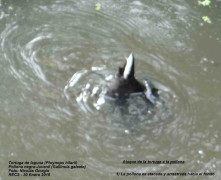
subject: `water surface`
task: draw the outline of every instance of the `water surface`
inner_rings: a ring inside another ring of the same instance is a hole
[[[221,24],[220,1],[213,1],[210,7],[199,6],[196,1],[167,1],[163,0],[155,1],[145,1],[119,0],[101,1],[101,9],[97,12],[95,8],[96,1],[58,0],[37,0],[6,1],[2,0],[0,6],[0,33],[1,38],[0,61],[0,75],[1,79],[0,92],[0,155],[1,159],[0,168],[0,179],[8,179],[8,161],[43,161],[47,160],[56,161],[76,160],[80,163],[87,166],[86,170],[52,170],[49,178],[41,178],[29,177],[29,179],[99,179],[117,179],[117,172],[216,172],[212,179],[219,179],[221,175],[221,130],[220,117],[221,97],[220,93],[221,85]],[[124,57],[128,56],[133,50],[136,60],[136,75],[141,81],[150,80],[160,89],[160,101],[153,109],[147,108],[139,98],[131,97],[126,106],[120,107],[103,98],[102,94],[105,90],[105,85],[114,75],[118,67],[124,63]],[[123,160],[182,160],[186,163],[182,165],[128,165],[122,164]],[[201,18],[206,15],[210,17],[212,24],[205,23]],[[174,177],[174,179],[189,179],[193,177]],[[159,177],[149,177],[149,179],[162,179]],[[209,179],[204,176],[194,179]],[[170,176],[163,179],[171,179]]]

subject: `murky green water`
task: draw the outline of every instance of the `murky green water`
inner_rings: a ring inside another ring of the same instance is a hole
[[[25,179],[21,177],[8,177],[8,161],[59,161],[74,160],[88,167],[84,170],[52,169],[50,177],[27,177],[27,179],[117,179],[116,172],[215,172],[215,176],[209,178],[215,180],[221,179],[221,92],[221,1],[212,1],[210,7],[199,6],[196,1],[184,1],[180,0],[170,1],[161,0],[155,1],[110,0],[100,1],[101,7],[100,11],[95,11],[95,5],[99,1],[51,0],[18,0],[0,0],[0,30],[1,34],[0,65],[0,75],[1,79],[0,90],[0,180],[9,179]],[[151,110],[146,109],[140,100],[132,99],[123,110],[100,96],[105,88],[106,81],[114,75],[118,67],[124,63],[124,57],[133,51],[136,61],[136,76],[142,80],[149,79],[160,89],[161,104]],[[178,165],[134,165],[122,164],[122,160],[183,160],[186,164]],[[174,177],[174,179],[209,179],[205,176],[199,177]],[[213,24],[204,23],[201,16],[209,16]],[[162,179],[161,177],[138,177],[142,179]],[[121,179],[135,179],[132,177],[121,177]],[[164,177],[163,179],[171,179],[173,177]]]

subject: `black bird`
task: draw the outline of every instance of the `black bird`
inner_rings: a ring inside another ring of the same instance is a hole
[[[123,67],[119,67],[118,72],[116,76],[113,81],[109,84],[108,89],[108,93],[107,91],[108,96],[119,99],[125,98],[129,97],[130,94],[135,93],[143,93],[147,99],[148,100],[152,103],[154,103],[156,99],[157,96],[158,98],[158,89],[154,87],[151,87],[152,85],[148,83],[144,85],[144,84],[137,80],[134,75],[135,64],[134,63],[134,57],[132,52],[126,60],[126,62]]]

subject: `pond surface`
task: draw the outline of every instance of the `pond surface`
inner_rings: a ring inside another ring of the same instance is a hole
[[[216,180],[220,179],[221,173],[221,62],[221,0],[213,0],[210,6],[199,6],[196,0],[191,1],[173,0],[160,0],[156,1],[132,0],[81,1],[73,0],[7,0],[0,0],[0,33],[1,38],[0,61],[0,75],[1,79],[0,90],[0,180],[8,179],[8,161],[76,161],[80,164],[86,165],[86,169],[51,169],[51,177],[30,177],[26,179],[117,179],[116,172],[154,173],[181,172],[203,172],[216,173],[211,179]],[[144,102],[136,96],[130,98],[125,105],[119,105],[103,96],[108,81],[113,78],[119,66],[124,63],[126,58],[132,51],[135,56],[137,78],[144,82],[149,80],[159,89],[160,100],[153,108],[145,106]],[[134,161],[142,160],[159,161],[185,161],[185,164],[123,164],[123,160]],[[208,179],[208,177],[174,176],[162,179]],[[207,16],[212,20],[211,24],[203,21],[202,16]],[[100,10],[95,9],[96,2],[101,4]],[[161,179],[161,177],[148,177],[150,179]],[[24,179],[21,177],[11,177],[11,179]],[[135,179],[134,175],[128,179]],[[147,177],[139,177],[145,180]]]

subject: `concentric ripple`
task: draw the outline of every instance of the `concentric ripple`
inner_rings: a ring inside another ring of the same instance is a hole
[[[218,143],[220,131],[217,127],[220,104],[219,100],[220,95],[214,96],[218,92],[215,88],[219,89],[220,76],[219,61],[212,59],[207,61],[212,63],[200,63],[201,58],[206,56],[192,37],[194,32],[198,32],[205,27],[197,27],[201,21],[201,14],[189,3],[180,0],[170,1],[142,1],[136,0],[102,1],[100,11],[95,10],[96,1],[55,0],[20,1],[4,1],[0,6],[1,53],[2,93],[1,116],[9,121],[3,121],[1,127],[8,137],[2,147],[4,161],[8,163],[8,154],[13,154],[18,159],[24,156],[24,152],[28,152],[25,158],[30,159],[34,157],[38,159],[49,158],[53,161],[57,158],[82,160],[87,166],[89,179],[105,179],[107,175],[111,180],[117,171],[149,172],[178,171],[180,167],[174,166],[167,167],[155,165],[139,167],[135,165],[125,166],[121,160],[147,160],[184,159],[187,163],[181,167],[188,170],[190,166],[204,171],[205,163],[214,170],[220,165],[209,158],[218,153],[220,149]],[[159,90],[160,98],[152,108],[146,104],[140,95],[131,96],[125,104],[116,104],[116,101],[105,97],[106,85],[113,78],[117,68],[125,62],[124,57],[133,51],[135,56],[136,66],[136,77],[143,82],[152,82]],[[208,74],[201,69],[208,71],[212,78],[206,81]],[[81,173],[75,174],[77,179],[83,178]],[[217,119],[209,120],[213,114]],[[59,177],[67,178],[57,172]],[[15,143],[9,147],[9,141]],[[200,52],[195,52],[198,47]]]

